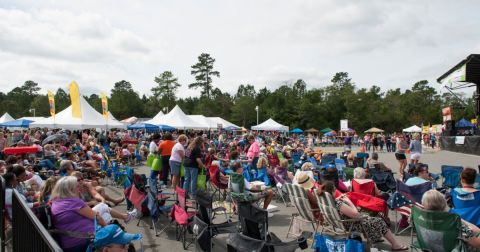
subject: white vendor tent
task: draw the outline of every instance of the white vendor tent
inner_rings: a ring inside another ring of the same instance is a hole
[[[253,130],[272,131],[288,131],[290,127],[282,125],[270,118],[266,121],[258,125],[250,127]]]
[[[205,116],[201,115],[186,115],[200,126],[204,128],[210,129],[213,127],[210,125],[210,121]]]
[[[15,120],[13,117],[8,114],[8,112],[7,112],[1,116],[0,119],[0,123],[3,123]]]
[[[177,104],[169,113],[161,117],[160,117],[158,121],[156,121],[156,125],[165,125],[173,127],[177,129],[208,129],[208,127],[200,124],[194,121],[183,112]]]
[[[415,125],[412,126],[408,128],[404,129],[403,128],[403,132],[410,133],[418,132],[418,133],[422,132],[422,129],[419,127]]]
[[[160,125],[161,124],[160,122],[161,118],[165,115],[162,111],[159,111],[152,119],[142,122],[144,123],[156,125]]]
[[[20,118],[18,119],[21,120],[19,119],[28,120],[35,122],[36,121],[43,120],[47,117],[22,117]]]
[[[105,129],[116,128],[124,128],[125,126],[121,123],[116,120],[111,114],[107,120],[98,112],[92,107],[88,103],[81,95],[80,97],[81,117],[77,118],[72,116],[72,106],[67,107],[66,109],[56,114],[55,117],[49,117],[35,122],[30,124],[29,128],[44,127],[51,128],[76,129],[101,128]]]
[[[222,128],[233,127],[240,128],[240,127],[220,117],[207,117],[207,121],[208,120],[210,124],[210,128],[212,129],[216,129],[218,128],[218,124],[221,124],[222,126]]]

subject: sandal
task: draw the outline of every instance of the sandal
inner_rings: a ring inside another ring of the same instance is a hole
[[[394,249],[393,247],[391,250],[392,251],[404,251],[409,249],[409,247],[403,245],[402,247]]]

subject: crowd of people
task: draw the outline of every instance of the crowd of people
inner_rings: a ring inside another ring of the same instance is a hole
[[[290,183],[302,187],[308,194],[312,209],[318,209],[318,203],[314,194],[328,193],[334,196],[336,203],[335,207],[344,219],[368,216],[362,223],[352,228],[365,231],[370,241],[377,242],[385,238],[391,245],[393,251],[409,249],[400,243],[390,229],[390,222],[386,208],[374,215],[362,208],[355,199],[352,192],[368,195],[374,201],[384,205],[390,195],[376,187],[375,181],[367,177],[368,168],[378,168],[381,172],[392,173],[397,168],[387,166],[379,160],[378,151],[382,151],[385,144],[387,151],[393,152],[399,163],[398,177],[410,186],[436,180],[438,175],[430,173],[427,165],[420,162],[422,152],[421,135],[413,134],[407,140],[403,134],[381,135],[367,135],[363,138],[347,135],[346,148],[337,158],[344,160],[344,170],[337,167],[334,162],[325,162],[328,155],[317,148],[311,138],[297,135],[289,137],[277,132],[266,132],[237,135],[232,132],[175,132],[149,133],[142,131],[113,130],[97,132],[93,130],[76,131],[37,129],[21,132],[0,132],[0,172],[7,183],[6,198],[7,218],[11,218],[12,192],[16,189],[30,208],[35,209],[46,205],[50,206],[55,228],[68,231],[87,233],[95,231],[95,221],[108,234],[124,228],[121,224],[129,222],[138,215],[137,210],[121,212],[112,207],[124,202],[124,198],[110,195],[101,184],[106,174],[99,168],[104,159],[115,160],[126,165],[156,159],[156,165],[147,162],[150,167],[149,182],[158,184],[162,188],[183,187],[191,199],[196,198],[199,174],[207,174],[206,180],[214,180],[232,192],[247,193],[251,201],[263,200],[263,207],[267,209],[274,195],[274,188],[285,193],[285,184]],[[85,251],[92,241],[60,234],[59,243],[65,251]],[[445,211],[444,196],[440,197],[434,187],[431,192],[424,193],[422,203],[425,208],[434,211]],[[110,243],[103,241],[98,242],[99,251],[117,251],[110,248],[127,248],[129,242],[140,237],[122,232],[125,238],[120,242],[112,238]],[[462,230],[469,245],[480,248],[477,236],[480,229],[464,220]],[[359,141],[369,150],[371,145],[373,149],[364,165],[358,162],[350,147]],[[3,151],[6,146],[35,146],[39,151],[31,154],[4,155]],[[472,177],[476,178],[476,171],[467,167],[461,175],[464,192],[472,192]],[[344,173],[348,169],[352,169],[353,177],[348,180]],[[322,219],[320,213],[315,213],[315,218]],[[210,172],[214,167],[216,172],[212,176]],[[406,161],[410,153],[410,164]]]

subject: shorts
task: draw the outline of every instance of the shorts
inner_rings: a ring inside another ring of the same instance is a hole
[[[397,160],[405,160],[406,159],[406,155],[401,153],[395,153],[395,156]]]
[[[181,163],[176,161],[170,160],[169,162],[171,173],[174,176],[180,176],[180,171]]]
[[[410,157],[412,160],[417,160],[418,161],[420,159],[421,155],[421,153],[412,153]]]

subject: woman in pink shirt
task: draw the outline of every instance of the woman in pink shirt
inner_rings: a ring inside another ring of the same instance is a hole
[[[259,143],[255,141],[255,137],[253,135],[249,135],[247,138],[248,142],[249,142],[250,146],[247,153],[247,157],[251,163],[251,169],[257,169],[257,164],[259,157],[260,152],[260,148]]]

